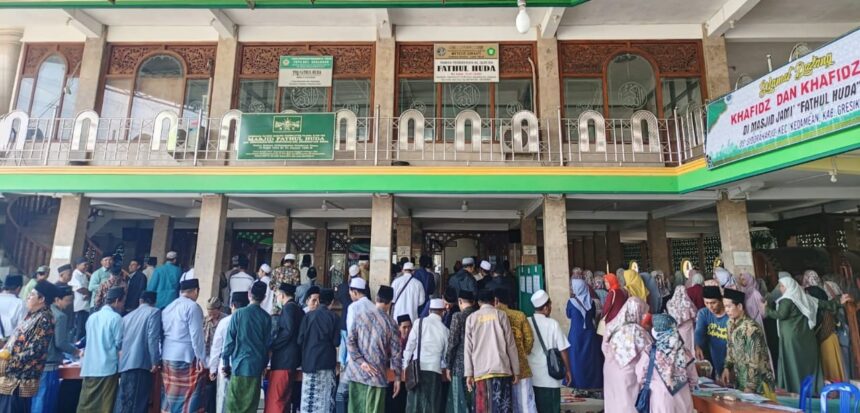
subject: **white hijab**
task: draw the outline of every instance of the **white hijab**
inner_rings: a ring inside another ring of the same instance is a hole
[[[818,300],[808,295],[793,278],[789,277],[779,279],[779,283],[785,287],[785,291],[782,295],[776,302],[778,307],[781,301],[788,300],[794,303],[802,314],[808,319],[808,324],[810,329],[814,329],[817,323],[817,318]]]

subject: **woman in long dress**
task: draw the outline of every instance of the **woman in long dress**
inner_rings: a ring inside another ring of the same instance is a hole
[[[596,307],[593,303],[587,284],[581,279],[573,279],[572,284],[573,290],[566,309],[567,316],[571,321],[568,339],[570,346],[568,350],[571,367],[573,382],[567,385],[579,389],[597,389],[603,387],[603,376],[602,372],[603,360],[603,355],[600,350],[600,339],[596,332],[595,320]]]
[[[667,303],[667,312],[675,319],[678,326],[678,332],[686,348],[693,354],[695,354],[695,348],[694,339],[697,310],[695,305],[686,293],[686,289],[682,286],[677,286],[673,296]]]
[[[606,413],[628,413],[635,404],[639,388],[635,367],[641,356],[651,345],[653,341],[650,335],[643,327],[641,323],[648,310],[648,305],[642,300],[636,297],[630,297],[625,303],[616,317],[607,323],[602,349],[605,356],[605,360],[603,368],[604,378],[604,407]]]
[[[754,276],[748,272],[742,272],[738,278],[737,289],[744,293],[745,295],[744,309],[749,317],[759,324],[763,326],[763,322],[764,314],[761,307],[761,303],[765,301],[757,287],[757,283]]]
[[[688,413],[693,411],[692,390],[696,385],[698,379],[694,364],[694,356],[684,345],[678,332],[676,321],[668,314],[658,314],[653,316],[655,342],[652,348],[643,350],[637,363],[636,370],[639,385],[649,385],[651,390],[650,401],[650,413]],[[650,357],[652,349],[654,353],[654,365],[650,383],[646,383],[648,369],[651,362]]]
[[[619,281],[615,274],[610,273],[604,277],[605,287],[608,292],[604,303],[602,312],[605,323],[611,322],[617,315],[627,300],[628,296],[625,290],[620,286]]]
[[[820,350],[823,374],[824,379],[833,382],[842,382],[846,381],[844,374],[841,350],[838,337],[836,336],[837,313],[834,311],[823,310],[818,312],[820,317],[817,336],[820,342]],[[808,294],[820,301],[829,301],[829,297],[826,291],[821,287],[822,283],[820,278],[816,272],[812,270],[808,270],[804,273],[803,280],[803,287]]]

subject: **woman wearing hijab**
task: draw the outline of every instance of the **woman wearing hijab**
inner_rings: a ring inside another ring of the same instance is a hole
[[[842,353],[843,369],[845,377],[853,377],[851,360],[850,339],[850,333],[849,333],[846,313],[843,307],[838,313],[837,318],[838,322],[836,332],[840,345]],[[823,287],[828,296],[828,299],[835,299],[843,296],[843,290],[836,281],[834,281],[835,276],[825,276]]]
[[[666,304],[669,299],[671,299],[674,291],[674,287],[671,280],[660,270],[656,270],[651,273],[657,285],[658,291],[661,298],[661,309],[665,309]]]
[[[603,387],[603,377],[602,372],[603,356],[600,350],[600,339],[596,333],[595,318],[596,308],[589,293],[589,288],[583,279],[573,279],[572,284],[573,290],[566,309],[567,316],[571,321],[568,339],[570,344],[569,351],[570,369],[573,373],[573,382],[567,385],[579,389],[597,389]]]
[[[626,292],[620,285],[618,279],[615,274],[610,273],[604,277],[607,294],[602,311],[605,323],[611,322],[616,316],[629,298]]]
[[[703,294],[704,282],[704,277],[698,271],[694,271],[690,278],[690,286],[686,290],[688,296],[693,302],[698,310],[704,308],[704,298]]]
[[[652,347],[643,351],[640,356],[636,368],[639,385],[648,385],[651,391],[650,400],[650,413],[687,413],[693,411],[692,390],[697,383],[698,377],[693,363],[694,357],[684,345],[678,331],[676,321],[670,316],[666,314],[658,314],[653,316],[653,333],[655,341]],[[653,371],[650,383],[645,383],[650,362],[650,355],[653,350]]]
[[[640,274],[634,270],[625,270],[623,274],[627,292],[630,297],[636,297],[648,303],[648,291]]]
[[[674,294],[668,302],[666,306],[668,314],[674,318],[678,326],[678,332],[686,348],[693,354],[695,354],[695,346],[694,339],[696,315],[698,310],[687,294],[685,289],[682,285],[676,287]]]
[[[640,276],[648,292],[648,301],[650,308],[650,313],[655,314],[662,312],[662,297],[657,283],[653,276],[647,272],[641,272]]]
[[[791,277],[780,278],[778,287],[781,295],[775,304],[775,308],[769,306],[766,310],[766,316],[777,320],[779,339],[779,353],[777,377],[777,383],[779,387],[791,392],[800,393],[802,381],[806,376],[815,375],[816,379],[815,389],[820,389],[822,382],[819,365],[820,348],[814,331],[818,321],[818,311],[819,307],[835,310],[840,304],[835,301],[820,301],[804,292],[800,285]],[[841,296],[841,303],[847,302],[847,296]]]
[[[763,327],[764,314],[762,310],[761,303],[764,302],[764,298],[758,290],[755,277],[750,272],[741,272],[735,289],[744,293],[745,295],[744,309],[749,317]]]
[[[602,317],[604,313],[601,311],[605,305],[608,292],[606,288],[604,280],[605,274],[599,271],[595,272],[591,286],[599,301],[598,309],[599,313],[598,316]]]
[[[735,287],[735,282],[734,278],[731,273],[727,270],[721,267],[714,268],[714,278],[719,284],[720,288],[731,288]]]
[[[606,413],[627,413],[635,403],[640,388],[635,369],[640,357],[648,357],[647,349],[651,347],[653,341],[649,333],[642,327],[641,323],[648,309],[647,304],[639,298],[633,297],[625,302],[616,318],[606,324],[607,333],[601,346],[606,359],[603,368],[605,378],[604,395],[604,407]]]
[[[833,382],[842,382],[846,381],[844,375],[840,344],[836,332],[837,314],[838,308],[834,311],[822,310],[818,312],[819,319],[817,336],[820,343],[820,350],[823,374],[824,379]],[[829,301],[829,297],[825,290],[820,287],[822,283],[818,274],[812,270],[806,270],[803,276],[803,287],[809,295],[821,301]]]

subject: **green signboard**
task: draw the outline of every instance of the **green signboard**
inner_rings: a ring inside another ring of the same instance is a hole
[[[243,160],[332,160],[334,156],[334,132],[335,114],[331,113],[283,114],[255,114],[242,114],[239,134],[238,159]]]
[[[545,285],[543,273],[543,267],[539,264],[533,265],[521,265],[516,268],[516,272],[519,286],[519,309],[530,318],[534,312],[534,308],[531,302],[531,297],[534,292],[541,289],[545,289]]]

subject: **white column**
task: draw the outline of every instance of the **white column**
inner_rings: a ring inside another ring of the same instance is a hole
[[[56,269],[60,266],[71,263],[75,258],[83,256],[85,250],[86,230],[88,224],[87,220],[90,210],[90,199],[81,194],[63,196],[61,199],[60,208],[58,213],[50,261],[49,265],[51,269],[51,280],[55,282],[57,275]]]
[[[568,251],[566,205],[564,195],[546,195],[544,199],[543,214],[544,260],[544,268],[546,284],[545,289],[549,293],[552,304],[552,318],[558,321],[564,332],[569,330],[569,319],[565,317],[566,303],[570,297],[569,276],[570,269]]]
[[[10,111],[16,88],[16,78],[18,73],[19,61],[21,54],[23,30],[16,28],[9,29],[0,29],[0,114],[5,114]]]
[[[390,277],[392,252],[393,217],[394,207],[394,195],[390,194],[374,194],[372,198],[371,246],[370,255],[369,283],[371,286],[371,291],[375,291],[381,285],[390,285],[391,281]]]
[[[227,219],[226,221],[228,200],[226,196],[220,194],[203,196],[199,221],[198,238],[195,259],[195,275],[200,281],[200,291],[198,302],[203,306],[209,298],[219,294],[219,274],[222,269],[222,255],[226,230]]]

